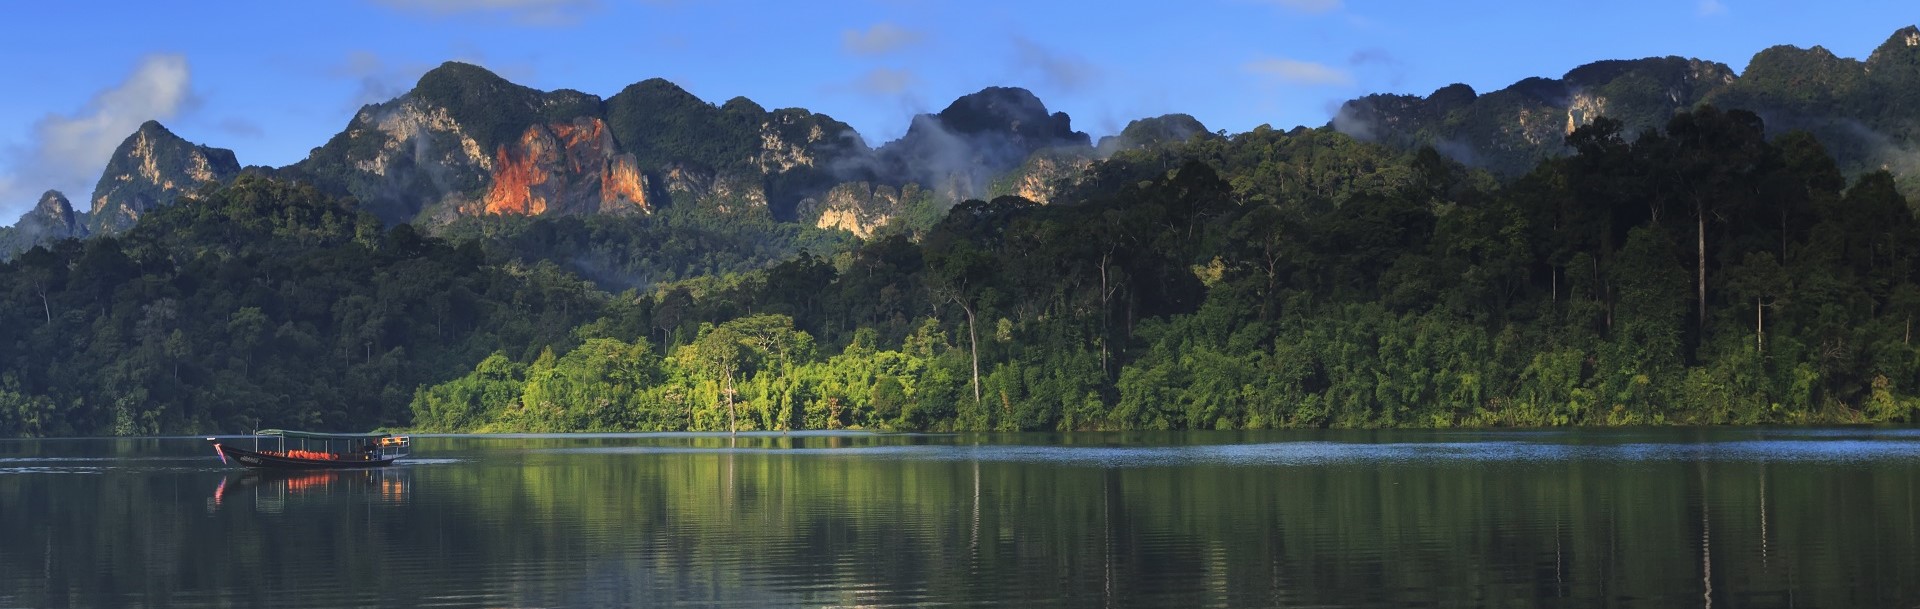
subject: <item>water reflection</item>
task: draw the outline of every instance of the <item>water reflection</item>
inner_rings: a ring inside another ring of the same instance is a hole
[[[208,500],[208,511],[212,512],[226,506],[230,499],[251,504],[255,510],[273,513],[283,512],[290,499],[308,499],[329,504],[349,499],[363,500],[379,504],[403,505],[409,501],[409,481],[411,469],[405,466],[373,469],[341,470],[288,470],[256,469],[238,470],[220,478]]]
[[[739,443],[723,438],[695,438],[675,444],[609,445],[539,449],[554,454],[647,455],[748,454],[790,456],[835,456],[864,458],[1047,463],[1105,467],[1146,467],[1176,465],[1228,465],[1301,466],[1353,463],[1410,464],[1449,461],[1478,462],[1655,461],[1691,462],[1710,461],[1787,461],[1866,462],[1890,460],[1920,460],[1920,443],[1836,436],[1828,439],[1787,439],[1585,445],[1532,441],[1372,443],[1310,441],[1223,445],[1124,447],[930,443],[925,441],[888,444],[859,442],[837,437],[823,443],[767,438]]]
[[[1066,606],[1070,607],[1409,606],[1647,607],[1712,606],[1912,607],[1920,600],[1920,466],[1914,434],[1899,430],[1611,430],[1599,432],[1298,432],[1210,434],[964,435],[801,434],[418,437],[420,458],[378,470],[279,473],[223,469],[200,441],[0,442],[0,607],[133,606],[621,606]],[[5,468],[73,468],[70,472],[6,472]]]

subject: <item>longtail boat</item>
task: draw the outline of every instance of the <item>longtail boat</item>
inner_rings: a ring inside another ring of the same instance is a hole
[[[286,469],[354,469],[386,466],[411,454],[411,438],[386,433],[340,434],[269,429],[253,431],[250,448],[208,437],[223,463],[235,463],[248,468]]]

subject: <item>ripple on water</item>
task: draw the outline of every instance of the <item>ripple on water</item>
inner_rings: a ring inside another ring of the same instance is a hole
[[[72,467],[50,466],[17,466],[13,467],[0,467],[0,475],[31,474],[104,474],[108,468],[100,467]]]
[[[469,462],[471,459],[457,458],[422,458],[408,457],[394,462],[394,466],[428,466],[451,465]]]
[[[1362,443],[1320,441],[1188,446],[1104,447],[1025,445],[922,445],[819,448],[693,447],[675,446],[610,446],[540,449],[534,452],[561,454],[644,455],[714,454],[847,457],[922,460],[1039,463],[1105,467],[1145,467],[1188,464],[1271,466],[1308,466],[1349,463],[1409,464],[1455,461],[1528,463],[1570,461],[1770,461],[1849,462],[1896,459],[1920,459],[1920,442],[1859,439],[1837,434],[1829,439],[1771,439],[1686,443],[1642,442],[1594,445],[1525,441]]]

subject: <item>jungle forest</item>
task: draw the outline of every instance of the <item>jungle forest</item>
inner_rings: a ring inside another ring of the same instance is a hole
[[[1920,410],[1920,349],[1914,343],[1920,234],[1912,208],[1888,171],[1844,172],[1818,140],[1802,131],[1771,136],[1757,115],[1703,105],[1639,134],[1602,118],[1567,136],[1568,153],[1504,180],[1423,149],[1403,153],[1323,129],[1258,130],[1119,152],[1067,182],[1047,206],[1012,196],[962,202],[922,220],[899,219],[867,240],[756,215],[672,208],[648,216],[468,219],[447,227],[385,226],[354,203],[296,183],[250,174],[145,215],[129,232],[34,249],[0,265],[0,437],[240,432],[260,427],[450,431],[786,430],[1111,430],[1911,422]]]

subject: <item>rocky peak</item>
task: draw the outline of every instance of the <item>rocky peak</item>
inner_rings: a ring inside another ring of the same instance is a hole
[[[480,66],[454,61],[449,61],[422,74],[409,95],[433,106],[452,109],[495,104],[528,103],[540,97],[540,93],[536,90],[513,83]]]
[[[1866,69],[1877,81],[1913,84],[1920,84],[1920,28],[1909,26],[1896,32],[1870,55],[1865,64]]]
[[[132,226],[141,214],[156,207],[172,204],[181,195],[210,182],[226,183],[239,174],[240,168],[233,151],[193,144],[174,134],[155,120],[144,123],[116,149],[93,193],[89,228],[91,232],[115,232]]]
[[[68,198],[58,190],[47,190],[41,197],[33,210],[23,217],[23,221],[29,218],[43,219],[53,225],[71,228],[77,228],[75,224],[75,213]]]
[[[598,97],[571,90],[546,92],[513,83],[479,66],[457,62],[447,62],[421,76],[414,89],[407,96],[429,108],[442,110],[484,149],[489,150],[517,139],[529,125],[542,122],[562,122],[581,116],[599,116],[602,104]]]
[[[1200,121],[1187,114],[1168,114],[1157,117],[1145,118],[1132,121],[1118,134],[1101,138],[1096,149],[1101,157],[1109,156],[1122,150],[1146,148],[1182,143],[1197,135],[1212,135]]]
[[[1435,90],[1428,98],[1429,103],[1434,104],[1436,111],[1447,112],[1469,105],[1478,98],[1478,93],[1470,86],[1463,83],[1454,83]]]
[[[1563,143],[1566,133],[1603,115],[1622,122],[1626,136],[1664,127],[1677,112],[1704,104],[1750,111],[1763,118],[1771,135],[1799,129],[1813,133],[1849,171],[1904,167],[1920,156],[1920,127],[1915,127],[1915,90],[1920,89],[1920,27],[1907,27],[1893,33],[1865,61],[1837,56],[1826,48],[1771,47],[1756,53],[1741,74],[1723,63],[1677,57],[1597,62],[1577,67],[1560,79],[1532,78],[1494,92],[1473,96],[1464,88],[1456,94],[1366,96],[1344,104],[1330,126],[1353,137],[1407,151],[1428,145],[1460,162],[1508,177],[1536,167],[1538,160],[1570,152]],[[1920,192],[1911,180],[1902,184],[1906,192]]]
[[[1024,88],[989,87],[978,92],[960,97],[936,115],[941,126],[955,133],[971,135],[984,134],[998,134],[1031,142],[1035,148],[1065,145],[1090,146],[1089,135],[1071,130],[1071,119],[1063,112],[1050,113],[1039,98]]]
[[[1037,151],[1055,148],[1087,148],[1091,146],[1089,135],[1071,130],[1071,120],[1064,112],[1051,113],[1031,92],[1017,88],[992,87],[960,98],[939,113],[916,116],[904,137],[879,148],[874,179],[895,184],[914,182],[930,187],[952,201],[983,196],[991,180],[1023,163]]]
[[[852,128],[825,115],[815,114],[803,109],[789,108],[766,113],[760,123],[759,136],[759,149],[755,159],[758,170],[766,174],[778,174],[801,168],[817,168],[851,159],[867,157],[872,151]]]
[[[1748,83],[1767,82],[1771,84],[1790,85],[1796,84],[1792,79],[1805,77],[1819,73],[1839,70],[1857,72],[1862,68],[1861,62],[1838,57],[1821,45],[1805,49],[1789,45],[1777,45],[1756,53],[1739,79]]]
[[[498,206],[497,213],[531,213],[535,197],[531,192],[511,197],[501,194],[527,184],[512,181],[494,189],[500,159],[522,152],[530,133],[551,135],[555,125],[568,125],[579,118],[601,119],[603,104],[599,97],[573,90],[546,92],[515,84],[479,66],[449,61],[422,75],[414,89],[399,98],[362,108],[339,135],[287,172],[292,177],[309,180],[326,190],[355,197],[364,208],[390,223],[411,221],[430,209],[434,218],[451,213],[481,213]],[[520,163],[508,180],[530,177],[529,158],[514,156]]]
[[[1836,56],[1824,47],[1816,46],[1809,49],[1780,45],[1760,51],[1749,62],[1745,71],[1729,90],[1709,101],[1725,106],[1748,109],[1769,110],[1776,116],[1781,112],[1805,114],[1818,112],[1838,99],[1857,94],[1867,73],[1863,62]]]
[[[57,190],[49,190],[42,195],[35,207],[23,214],[12,227],[0,227],[0,261],[38,245],[47,245],[64,239],[86,237],[89,233],[83,222],[83,215],[75,213],[67,197]]]
[[[1869,56],[1868,63],[1870,64],[1883,60],[1883,56],[1900,52],[1903,49],[1920,47],[1920,27],[1914,26],[1908,26],[1895,32]]]
[[[697,142],[694,138],[715,136],[710,127],[719,121],[721,111],[669,81],[653,78],[630,85],[608,99],[605,104],[605,116],[617,143],[625,150],[635,153],[645,167],[658,167],[674,160],[712,162],[722,159],[678,159],[672,158],[688,152],[705,152],[694,144],[723,144],[723,142]]]

